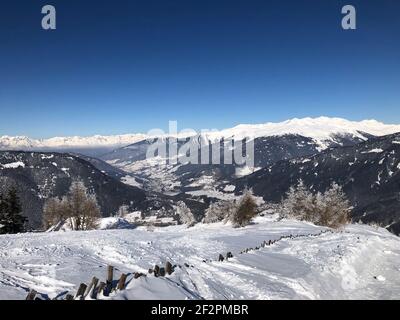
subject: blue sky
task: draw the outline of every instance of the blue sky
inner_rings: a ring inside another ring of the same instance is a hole
[[[298,117],[326,115],[358,120],[372,118],[391,123],[400,123],[400,3],[396,0],[331,1],[309,0],[300,1],[208,0],[152,0],[56,1],[14,0],[0,5],[0,135],[26,135],[37,138],[64,135],[115,134],[133,132],[145,132],[152,128],[167,128],[169,120],[178,120],[180,128],[225,128],[241,123],[260,123]],[[57,9],[57,30],[49,32],[41,29],[41,6],[52,3]],[[357,10],[357,31],[345,31],[341,29],[341,7],[346,4],[353,4]]]

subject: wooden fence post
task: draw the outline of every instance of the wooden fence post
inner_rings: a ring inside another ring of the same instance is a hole
[[[127,275],[126,274],[122,274],[119,280],[117,287],[118,290],[122,290],[125,289],[125,285],[127,277]]]
[[[89,295],[90,298],[95,299],[95,297],[93,297],[95,291],[98,283],[99,281],[99,279],[95,277],[93,277],[91,282],[85,293],[85,297]]]
[[[158,265],[155,265],[154,270],[154,274],[157,278],[159,276],[160,268]]]
[[[96,297],[95,297],[96,299],[99,295],[104,294],[104,291],[106,287],[106,283],[104,282],[100,282],[97,292]]]
[[[165,267],[165,269],[168,275],[171,275],[173,272],[173,267],[171,263],[167,261]]]
[[[166,272],[164,267],[161,267],[159,273],[160,276],[163,277],[165,276]]]
[[[107,269],[107,278],[105,291],[105,295],[109,295],[111,293],[112,289],[113,275],[114,271],[114,267],[112,266],[108,266]]]
[[[85,290],[86,292],[87,285],[83,283],[81,283],[76,294],[75,298],[79,298],[79,296],[82,300],[84,298]]]
[[[37,292],[36,291],[32,289],[33,290],[30,290],[26,298],[26,300],[30,300],[30,301],[35,299],[35,297],[37,294]]]

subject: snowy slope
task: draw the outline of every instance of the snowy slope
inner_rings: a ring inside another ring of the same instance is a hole
[[[384,124],[375,120],[366,120],[358,122],[338,118],[320,117],[318,118],[313,118],[293,119],[278,123],[250,124],[242,124],[229,129],[204,132],[203,135],[211,140],[218,140],[223,137],[227,138],[232,137],[239,139],[246,137],[251,137],[255,138],[259,137],[278,136],[288,134],[295,134],[311,138],[318,142],[322,147],[326,146],[327,141],[335,141],[335,135],[348,135],[366,140],[367,137],[365,133],[370,135],[379,136],[400,132],[400,125],[392,125]],[[46,149],[53,150],[71,148],[77,148],[120,147],[144,140],[149,136],[139,133],[137,134],[130,134],[110,136],[102,136],[98,135],[90,137],[58,137],[47,139],[33,139],[23,136],[18,137],[0,136],[0,149],[7,150],[29,150]],[[181,133],[177,136],[182,137],[194,135]]]
[[[75,292],[79,283],[89,281],[94,275],[104,280],[108,263],[117,267],[116,277],[122,272],[129,273],[127,290],[118,293],[112,297],[118,299],[328,299],[377,299],[381,298],[400,299],[400,239],[385,230],[362,225],[350,225],[342,232],[323,232],[327,229],[305,223],[293,221],[275,221],[270,217],[258,217],[253,225],[238,230],[219,223],[211,225],[200,225],[187,229],[183,226],[156,228],[152,233],[141,227],[133,230],[109,230],[82,232],[28,234],[0,236],[0,298],[23,299],[27,289],[32,288],[52,298],[60,294]],[[181,266],[172,275],[165,278],[156,278],[150,275],[136,280],[132,280],[132,272],[145,272],[155,264],[164,264],[166,260]],[[264,241],[277,239],[285,235],[300,235],[300,237],[283,239],[272,245],[247,253],[239,254],[243,249],[258,246]],[[228,261],[217,262],[218,253],[232,252],[235,257]]]

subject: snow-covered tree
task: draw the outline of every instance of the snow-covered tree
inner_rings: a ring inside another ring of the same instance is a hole
[[[299,181],[298,185],[290,188],[285,199],[281,202],[281,217],[290,218],[312,222],[312,223],[333,228],[337,228],[345,224],[349,221],[349,216],[352,208],[341,187],[333,182],[329,189],[322,193],[313,194],[305,187],[303,182]]]
[[[205,214],[203,219],[202,222],[205,223],[215,223],[223,220],[224,218],[224,216],[220,217],[221,213],[223,213],[219,210],[218,202],[214,203],[210,203],[209,207],[205,210]]]
[[[315,209],[314,202],[315,198],[313,194],[307,189],[302,180],[300,180],[296,186],[291,186],[289,190],[286,194],[286,198],[282,201],[280,213],[282,218],[294,218],[299,220],[314,221],[315,219]]]
[[[196,221],[191,211],[183,201],[179,201],[176,206],[176,212],[179,217],[180,223],[185,224],[189,227],[193,226],[196,222]]]
[[[235,203],[231,201],[227,201],[221,200],[210,204],[210,206],[206,209],[205,214],[203,221],[203,223],[214,223],[226,220],[229,220],[229,217],[234,213],[235,209]]]
[[[332,183],[331,187],[322,194],[320,193],[316,194],[315,206],[317,214],[316,224],[326,226],[333,228],[338,228],[346,224],[349,220],[349,216],[352,208],[346,196],[343,191],[342,187],[335,183]]]

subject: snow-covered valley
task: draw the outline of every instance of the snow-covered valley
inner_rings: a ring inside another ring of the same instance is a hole
[[[111,298],[116,299],[400,299],[400,239],[384,229],[363,225],[350,225],[338,232],[307,223],[287,220],[276,221],[276,216],[256,217],[253,224],[243,228],[233,228],[228,224],[198,224],[190,229],[183,225],[148,229],[142,227],[126,230],[102,230],[79,232],[30,233],[0,236],[0,299],[25,299],[28,289],[34,289],[47,298],[63,297],[68,293],[75,293],[80,282],[90,282],[93,275],[104,280],[107,265],[116,266],[116,278],[122,273],[128,273],[128,284],[126,290],[114,293]],[[167,260],[177,265],[174,274],[157,278],[147,273],[155,264],[164,265]],[[233,258],[221,262],[217,261],[218,255],[232,252]],[[137,279],[133,279],[133,272],[142,272],[148,275]],[[280,240],[269,246],[261,247],[262,242],[271,240]],[[255,248],[246,253],[239,253],[248,248]]]

